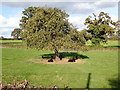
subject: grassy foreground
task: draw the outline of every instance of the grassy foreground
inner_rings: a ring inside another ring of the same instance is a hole
[[[82,59],[85,60],[85,63],[81,64],[53,64],[47,64],[33,63],[28,60],[31,59],[38,58],[43,54],[47,54],[54,53],[51,51],[45,51],[29,50],[25,49],[9,48],[2,48],[2,79],[3,83],[11,83],[11,81],[16,80],[29,80],[34,85],[44,85],[42,86],[57,85],[58,87],[62,87],[67,86],[71,88],[86,88],[86,86],[88,78],[88,73],[91,73],[90,85],[88,86],[91,88],[107,88],[116,87],[117,85],[116,80],[117,82],[118,68],[118,51],[116,50],[105,50],[107,51],[101,50],[93,50],[85,52],[78,52],[78,54],[86,55],[89,58]]]

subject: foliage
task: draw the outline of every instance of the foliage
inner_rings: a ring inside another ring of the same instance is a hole
[[[0,40],[4,40],[4,37],[2,36],[1,35]]]
[[[112,40],[119,40],[118,34],[115,34],[113,35],[109,38],[107,39]]]
[[[111,40],[119,40],[120,38],[120,20],[118,20],[115,25],[115,31],[113,35],[108,38]]]
[[[18,40],[20,36],[21,29],[20,28],[16,28],[12,31],[11,36],[12,36],[16,39]]]
[[[20,27],[21,25],[22,31],[22,37],[23,39],[26,43],[27,47],[38,49],[50,49],[54,50],[57,55],[58,53],[58,49],[78,49],[83,45],[85,44],[85,38],[81,36],[77,30],[73,25],[69,23],[67,18],[68,18],[69,15],[66,12],[56,8],[44,8],[34,7],[30,7],[26,9],[23,12],[24,16],[22,17]]]
[[[115,26],[117,30],[116,31],[117,34],[120,35],[120,20],[117,21]]]
[[[88,19],[87,17],[84,24],[87,25],[87,32],[92,35],[92,36],[91,40],[93,44],[98,45],[100,45],[100,42],[105,42],[106,44],[107,38],[107,37],[113,35],[114,33],[116,23],[112,21],[110,16],[107,14],[109,13],[101,12],[100,13],[97,17],[93,12],[93,16],[89,16]]]
[[[120,39],[120,21],[119,19],[116,23],[116,33],[117,39]]]
[[[80,32],[81,36],[85,38],[86,41],[91,40],[92,37],[91,34],[88,34],[86,29],[85,29],[81,31]]]
[[[36,10],[38,7],[29,7],[22,12],[23,14],[23,15],[20,21],[21,23],[20,24],[20,28],[23,29],[23,32],[25,28],[29,18],[31,18],[34,14],[35,16]]]

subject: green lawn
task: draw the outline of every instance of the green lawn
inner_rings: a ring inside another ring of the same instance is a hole
[[[24,43],[23,45],[22,40],[0,40],[0,45],[1,43],[3,47],[12,47],[23,48],[24,47]]]
[[[89,58],[85,58],[82,60],[85,60],[85,63],[81,64],[57,64],[47,64],[33,63],[28,60],[31,59],[38,58],[43,54],[49,54],[53,52],[51,51],[40,51],[34,50],[28,49],[30,50],[25,49],[9,48],[3,48],[2,51],[2,78],[3,83],[9,83],[14,80],[29,80],[34,85],[42,85],[46,86],[53,85],[57,85],[58,87],[62,87],[66,86],[74,88],[86,88],[87,81],[88,77],[88,73],[91,73],[90,86],[90,88],[107,88],[116,87],[116,83],[113,83],[118,80],[116,79],[118,74],[118,51],[116,50],[92,50],[84,52],[78,52],[78,54],[81,54],[86,56]]]
[[[2,44],[7,43],[21,43],[23,41],[21,40],[0,40],[0,43],[4,43]]]
[[[114,40],[108,40],[106,44],[102,43],[101,44],[101,45],[106,46],[118,46],[118,42],[120,41]],[[86,42],[87,47],[88,46],[91,46],[92,44],[90,40]]]

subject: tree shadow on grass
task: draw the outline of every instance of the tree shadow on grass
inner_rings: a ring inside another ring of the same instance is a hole
[[[117,90],[118,89],[120,90],[120,79],[116,78],[111,79],[107,80],[109,81],[109,84],[113,90]],[[116,89],[116,88],[117,88],[117,89]]]
[[[76,56],[80,59],[90,58],[88,56],[76,53],[77,52],[61,52],[58,54],[62,55],[62,58],[67,58],[65,57],[71,58]],[[43,54],[42,57],[47,58],[51,58],[51,56],[55,56],[55,54],[53,53],[49,54]]]
[[[104,46],[104,48],[120,48],[120,46],[116,46],[118,45],[114,46]]]

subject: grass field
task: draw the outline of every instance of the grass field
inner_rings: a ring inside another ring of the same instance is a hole
[[[22,40],[0,40],[0,44],[3,44],[3,46],[12,47],[24,47],[24,42],[23,44]],[[118,46],[119,41],[116,41],[110,40],[105,44],[101,43],[102,47],[105,48],[120,48],[119,44]],[[87,41],[86,44],[86,46],[90,47],[89,46],[91,47],[92,45],[91,41]],[[94,48],[94,47],[93,46],[93,48]]]
[[[16,80],[28,80],[33,83],[32,84],[37,86],[38,85],[48,86],[51,85],[57,85],[58,87],[62,87],[67,86],[71,88],[86,88],[88,77],[88,73],[91,73],[90,85],[88,86],[91,88],[106,88],[117,87],[118,67],[118,50],[91,50],[84,52],[79,52],[76,54],[80,54],[84,56],[86,56],[89,58],[84,58],[82,59],[86,62],[82,64],[49,64],[33,63],[28,60],[32,59],[36,59],[41,57],[41,55],[46,54],[50,54],[54,52],[50,51],[40,51],[28,49],[8,48],[2,48],[2,79],[3,83],[11,83],[11,81]],[[118,46],[117,41],[116,41],[109,45],[117,46],[116,45]]]
[[[119,41],[115,40],[117,41],[113,40],[108,40],[106,44],[104,43],[102,43],[100,44],[104,46],[102,47],[109,47],[113,48],[114,47],[118,47],[118,45]],[[87,41],[86,44],[88,46],[92,46],[92,45],[91,41]]]
[[[7,44],[10,43],[22,43],[22,40],[0,40],[0,43],[4,43],[2,44],[7,43]]]
[[[23,45],[22,40],[0,40],[0,45],[1,43],[3,47],[11,47],[16,48],[14,47],[19,48],[23,48],[24,47],[24,43]]]

